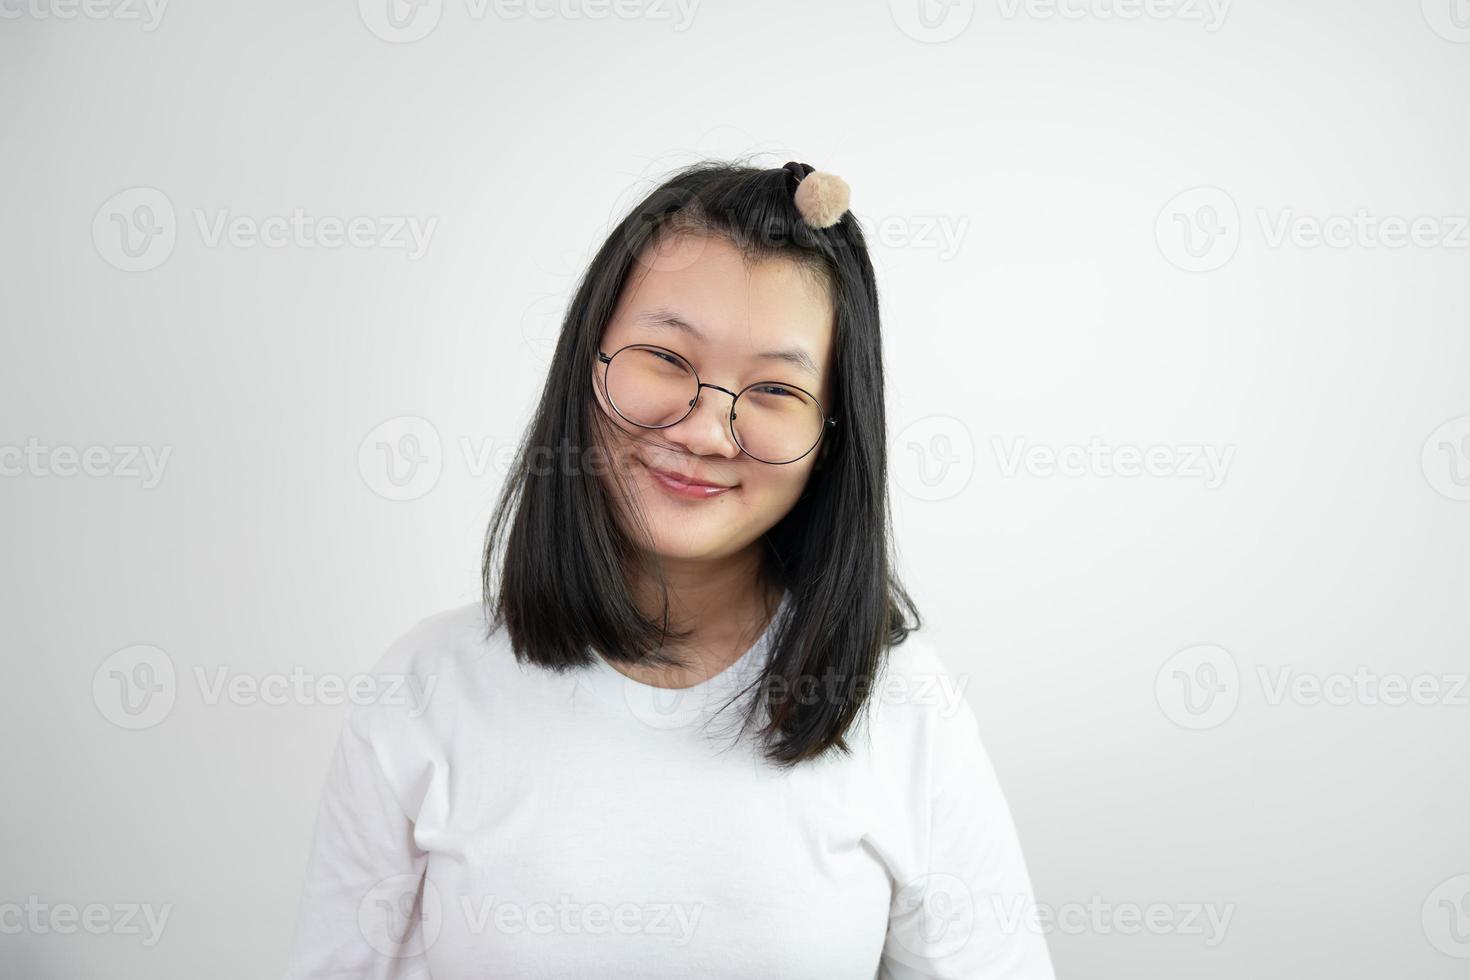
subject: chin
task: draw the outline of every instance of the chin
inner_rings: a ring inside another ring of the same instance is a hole
[[[652,536],[650,551],[661,558],[686,561],[715,559],[725,557],[740,550],[738,544],[725,534],[684,534],[674,535],[655,527]]]

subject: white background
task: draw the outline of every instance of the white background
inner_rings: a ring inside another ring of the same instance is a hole
[[[26,926],[0,932],[0,974],[20,978],[260,978],[283,967],[322,780],[343,708],[308,697],[213,696],[217,679],[350,678],[422,615],[475,600],[482,532],[578,275],[618,216],[675,166],[706,156],[803,161],[845,177],[872,243],[884,305],[894,512],[905,578],[976,712],[1019,823],[1060,977],[1460,978],[1470,966],[1470,692],[1459,686],[1470,667],[1470,333],[1467,316],[1470,5],[1441,2],[1029,3],[633,3],[598,18],[591,7],[430,2],[390,23],[385,1],[68,7],[64,0],[0,0],[0,319],[0,609],[4,614],[1,907],[108,905],[101,934]],[[299,211],[315,228],[273,244],[212,233],[222,219],[247,232]],[[153,717],[128,715],[113,681],[153,666]],[[169,910],[157,943],[119,922],[125,905]],[[327,247],[317,222],[365,218],[363,243]],[[1132,447],[1156,449],[1151,470],[1124,474]],[[418,255],[396,219],[429,230]]]

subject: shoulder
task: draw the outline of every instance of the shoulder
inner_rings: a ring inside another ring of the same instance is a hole
[[[967,696],[973,675],[940,649],[929,635],[917,630],[901,643],[888,648],[874,680],[869,711],[876,739],[906,765],[931,764],[937,775],[952,765],[982,753],[976,716]]]
[[[353,701],[353,721],[379,731],[425,722],[453,711],[458,703],[475,696],[476,689],[500,686],[486,681],[488,675],[516,667],[503,629],[492,630],[482,603],[471,603],[426,616],[389,643],[378,655],[367,672],[369,680],[362,686],[372,694],[365,702]]]
[[[888,647],[885,652],[883,667],[888,674],[895,676],[920,676],[946,670],[948,666],[929,634],[923,630],[917,630],[909,633],[903,642]]]
[[[875,704],[898,714],[911,722],[932,724],[940,718],[961,715],[973,716],[965,696],[971,679],[968,671],[957,670],[948,657],[940,651],[929,635],[917,630],[899,644],[888,647],[874,679],[873,696]]]
[[[441,670],[456,663],[482,658],[491,648],[493,639],[483,603],[476,602],[449,609],[424,617],[390,643],[373,666],[374,673],[389,672],[424,674]]]

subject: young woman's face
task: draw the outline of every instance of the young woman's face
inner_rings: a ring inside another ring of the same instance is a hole
[[[757,445],[750,430],[759,418],[795,420],[787,432],[799,434],[803,408],[796,387],[815,397],[825,415],[830,415],[834,311],[824,288],[791,260],[773,260],[749,267],[738,250],[723,239],[679,235],[646,252],[632,272],[602,338],[599,350],[609,355],[630,344],[654,345],[681,354],[702,381],[736,393],[756,382],[776,382],[741,398],[736,428],[750,452],[770,459],[783,432],[771,426],[764,430],[773,441]],[[802,493],[821,452],[820,445],[793,462],[778,465],[751,458],[731,435],[732,395],[711,387],[700,388],[697,404],[683,420],[660,428],[639,428],[613,410],[604,383],[606,366],[599,361],[594,372],[595,398],[611,423],[611,454],[646,517],[654,551],[665,558],[703,559],[727,557],[749,546],[785,516]],[[624,414],[636,416],[650,397],[627,382],[634,377],[669,377],[677,385],[678,369],[657,352],[628,352],[612,365],[612,393]],[[669,482],[659,473],[728,488],[714,493]],[[647,360],[641,366],[632,360],[634,354]]]

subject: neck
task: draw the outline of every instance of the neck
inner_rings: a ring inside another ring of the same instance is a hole
[[[763,579],[760,543],[737,554],[715,562],[661,558],[668,594],[669,631],[688,631],[688,638],[668,641],[665,649],[686,662],[684,667],[618,666],[635,679],[659,687],[687,687],[714,676],[744,654],[767,626],[781,595],[781,588]],[[663,616],[663,593],[656,576],[643,576],[634,586],[635,599],[644,615],[659,621]]]

